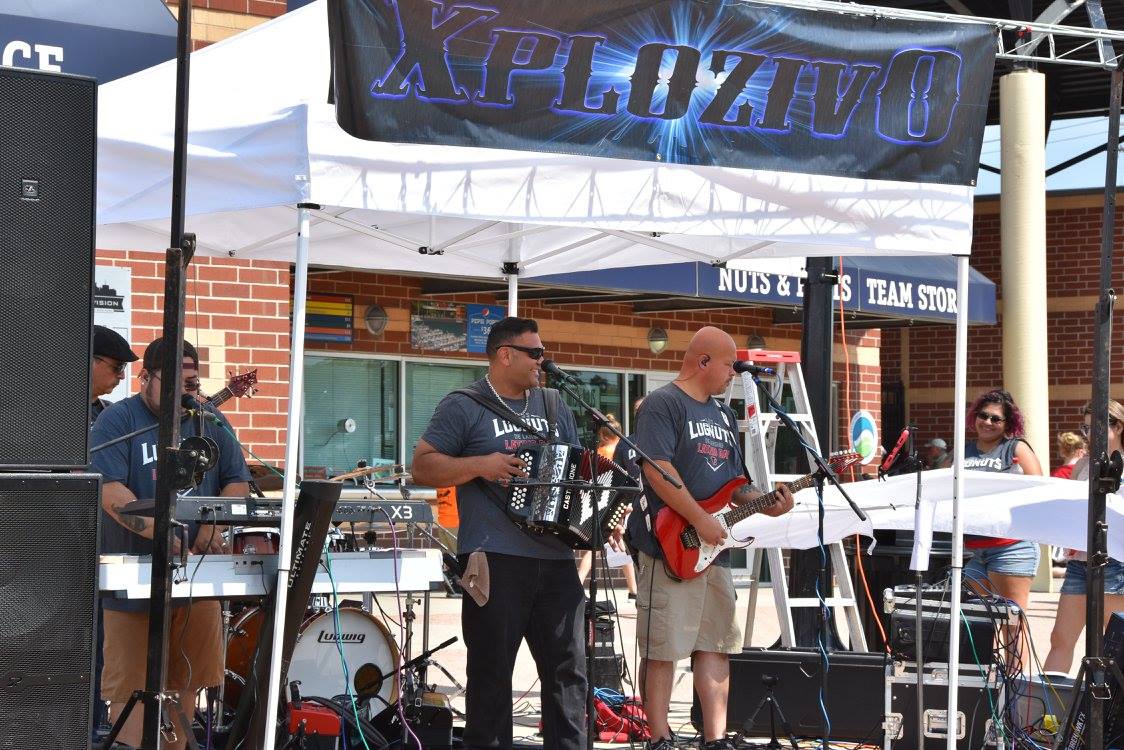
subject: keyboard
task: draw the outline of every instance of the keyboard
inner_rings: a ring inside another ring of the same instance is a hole
[[[331,553],[330,558],[336,593],[420,592],[441,590],[443,586],[441,551],[430,549],[373,549],[364,551]],[[277,579],[277,554],[245,555],[189,555],[187,567],[176,570],[171,596],[177,599],[233,599],[262,597],[273,590]],[[149,599],[152,556],[118,555],[101,555],[99,569],[99,587],[103,596],[122,599]],[[326,558],[321,558],[312,589],[313,594],[332,594],[333,588],[326,567]]]
[[[176,520],[183,522],[203,522],[230,525],[281,526],[281,500],[277,498],[186,496],[176,501]],[[432,524],[434,520],[432,509],[428,503],[415,501],[393,501],[373,499],[350,499],[337,501],[332,517],[332,523],[365,523],[369,524],[412,523]],[[126,505],[122,510],[122,514],[152,517],[154,513],[154,500],[140,500]]]

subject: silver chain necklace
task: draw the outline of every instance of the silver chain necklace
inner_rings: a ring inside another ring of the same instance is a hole
[[[486,374],[484,379],[490,390],[499,402],[506,405],[506,401],[501,396],[491,382],[487,374]],[[525,392],[524,397],[524,405],[522,411],[517,413],[519,417],[525,419],[529,413],[529,406],[530,398],[529,393]]]

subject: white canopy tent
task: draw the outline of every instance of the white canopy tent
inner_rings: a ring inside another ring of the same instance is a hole
[[[295,467],[303,396],[303,346],[308,264],[451,276],[508,277],[513,292],[517,274],[532,276],[569,271],[698,260],[712,263],[844,255],[958,255],[958,299],[966,301],[973,204],[971,187],[882,181],[792,173],[659,164],[540,153],[378,143],[356,140],[340,130],[328,102],[329,60],[325,1],[321,0],[192,55],[185,227],[198,235],[199,254],[288,261],[296,263],[286,464]],[[100,87],[97,227],[98,248],[157,250],[166,248],[171,198],[175,64],[170,62]],[[286,473],[276,607],[285,610],[296,472]],[[960,304],[957,319],[955,404],[965,403],[966,305]],[[282,619],[276,617],[271,674],[279,674]],[[957,441],[953,494],[962,497],[962,441]],[[280,685],[270,679],[268,710],[276,710]],[[959,569],[954,569],[953,607],[959,606]],[[956,409],[955,435],[964,433],[964,414]]]

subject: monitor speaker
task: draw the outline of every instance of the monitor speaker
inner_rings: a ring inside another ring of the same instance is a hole
[[[729,731],[740,731],[751,737],[768,737],[771,731],[769,706],[762,701],[767,693],[772,695],[796,737],[815,738],[822,736],[823,714],[819,701],[820,652],[810,648],[750,649],[730,656],[729,700],[727,706],[727,723]],[[887,654],[835,651],[830,653],[826,707],[830,719],[832,740],[882,745]],[[702,732],[701,707],[696,693],[690,716],[697,729]],[[778,722],[776,728],[781,741],[788,746]],[[766,687],[765,677],[772,685]]]
[[[0,67],[0,332],[0,468],[82,468],[88,463],[88,429],[95,213],[96,81],[88,78]]]
[[[0,747],[72,750],[87,747],[90,740],[98,569],[98,513],[101,477],[93,474],[0,474],[0,590],[3,606],[0,618]]]

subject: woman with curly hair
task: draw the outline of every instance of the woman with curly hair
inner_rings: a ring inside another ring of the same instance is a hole
[[[1043,667],[1044,672],[1069,672],[1072,666],[1076,644],[1085,627],[1085,611],[1087,591],[1087,554],[1069,549],[1065,577],[1061,588],[1055,622],[1050,638],[1051,646]],[[1104,623],[1106,626],[1113,612],[1124,610],[1124,564],[1111,557],[1104,569]],[[1124,406],[1112,399],[1108,405],[1108,425],[1107,450],[1109,455],[1116,451],[1124,451]],[[1074,464],[1071,478],[1080,481],[1089,481],[1089,458],[1086,454]],[[1082,434],[1088,437],[1091,421],[1092,404],[1086,404],[1081,412],[1084,419]]]
[[[981,394],[969,408],[968,421],[975,426],[976,438],[965,443],[965,468],[982,471],[1043,475],[1042,468],[1033,450],[1024,438],[1024,420],[1010,393],[997,389]],[[1031,583],[1037,571],[1039,560],[1038,544],[1014,539],[965,535],[965,548],[973,553],[963,573],[981,591],[989,589],[1014,602],[1025,611],[1028,603]]]

